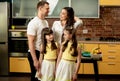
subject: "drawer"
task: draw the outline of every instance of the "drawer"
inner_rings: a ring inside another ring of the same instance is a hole
[[[100,44],[100,48],[103,50],[112,50],[116,49],[120,50],[120,45],[118,44]]]
[[[116,49],[111,49],[103,48],[105,49],[101,48],[102,54],[105,55],[120,55],[120,50]]]
[[[99,62],[98,67],[99,65],[99,74],[120,74],[120,63],[118,62]]]
[[[113,61],[120,62],[120,56],[118,55],[102,55],[102,61]]]
[[[30,72],[30,68],[29,63],[27,59],[28,58],[20,58],[10,57],[10,72]]]

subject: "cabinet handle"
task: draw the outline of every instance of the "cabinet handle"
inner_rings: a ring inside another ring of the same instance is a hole
[[[25,61],[25,58],[18,58],[18,61]]]
[[[108,63],[108,65],[115,65],[115,63]]]
[[[108,59],[115,59],[117,57],[115,56],[108,56]]]
[[[117,44],[110,44],[107,46],[112,47],[116,47]]]
[[[116,50],[108,50],[108,53],[116,53]]]

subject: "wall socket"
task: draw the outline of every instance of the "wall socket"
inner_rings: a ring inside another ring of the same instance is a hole
[[[88,29],[83,29],[83,34],[87,34],[88,33]]]

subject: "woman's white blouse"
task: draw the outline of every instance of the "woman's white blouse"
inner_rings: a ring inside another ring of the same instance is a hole
[[[61,21],[54,21],[52,28],[54,35],[54,37],[55,41],[59,43],[60,45],[61,41],[61,40],[63,32],[64,27],[61,25]],[[82,21],[81,19],[80,21],[76,21],[74,24],[74,28],[80,27],[80,24],[81,26],[83,22]]]

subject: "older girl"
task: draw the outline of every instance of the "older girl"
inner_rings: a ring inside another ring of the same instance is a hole
[[[75,34],[75,29],[74,31],[73,27],[66,27],[63,32],[63,37],[62,42],[63,40],[62,45],[60,49],[60,53],[58,57],[57,64],[56,76],[55,81],[75,81],[77,78],[78,70],[80,66],[81,59],[81,55],[80,48],[78,46]],[[76,61],[77,59],[77,63],[75,63]]]

